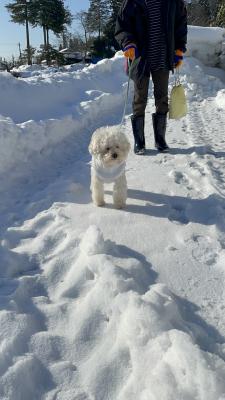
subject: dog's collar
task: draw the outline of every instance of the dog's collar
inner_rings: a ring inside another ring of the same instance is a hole
[[[124,161],[121,163],[115,166],[108,168],[105,167],[100,163],[93,156],[92,161],[92,167],[96,175],[102,182],[107,183],[111,183],[118,179],[125,171],[126,162]]]

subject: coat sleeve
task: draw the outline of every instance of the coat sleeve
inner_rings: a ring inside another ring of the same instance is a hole
[[[184,51],[185,52],[186,51],[187,37],[187,11],[186,6],[184,0],[177,0],[176,12],[175,21],[175,49],[180,49]]]
[[[121,7],[117,17],[115,31],[115,38],[119,44],[122,49],[128,44],[130,43],[134,43],[136,42],[134,34],[135,18],[134,2],[131,0],[124,0]]]

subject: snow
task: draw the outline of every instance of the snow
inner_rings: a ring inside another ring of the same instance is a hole
[[[212,66],[218,66],[225,69],[225,29],[217,27],[208,27],[188,26],[188,40],[187,47],[188,51],[187,54],[191,56],[195,57],[202,61],[205,65]]]
[[[27,78],[35,76],[39,76],[39,77],[43,78],[51,73],[53,73],[71,71],[71,72],[78,71],[84,68],[84,67],[88,67],[88,64],[78,63],[77,64],[67,65],[60,67],[54,67],[50,66],[50,67],[44,65],[34,64],[30,66],[28,65],[20,65],[22,66],[12,68],[11,72],[18,75],[21,78]]]
[[[217,93],[216,100],[217,103],[219,108],[224,109],[225,109],[225,89],[223,89]]]
[[[4,72],[0,74],[0,180],[1,184],[0,217],[0,400],[221,400],[225,400],[225,270],[225,141],[224,137],[225,115],[225,89],[222,70],[206,66],[194,57],[187,57],[180,73],[180,79],[185,88],[189,111],[186,117],[177,121],[169,120],[167,139],[171,149],[168,154],[158,154],[154,149],[151,114],[154,110],[151,84],[146,115],[147,156],[135,156],[131,151],[127,164],[128,200],[124,210],[115,210],[112,205],[112,187],[106,186],[107,205],[99,209],[92,204],[90,193],[90,155],[87,148],[94,129],[107,124],[119,124],[122,117],[128,79],[123,70],[123,57],[118,53],[115,57],[92,66],[58,71],[34,67],[26,77],[17,79]],[[131,111],[132,85],[123,129],[133,143],[129,115]],[[170,77],[170,91],[174,83],[174,76]]]

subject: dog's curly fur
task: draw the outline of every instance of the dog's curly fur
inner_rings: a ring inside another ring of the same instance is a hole
[[[92,156],[91,179],[91,186],[92,198],[95,205],[102,206],[105,204],[104,199],[104,183],[114,182],[113,193],[113,202],[116,208],[122,208],[126,205],[127,191],[127,185],[125,173],[125,164],[130,148],[130,144],[125,134],[121,130],[119,126],[110,126],[106,127],[102,127],[98,129],[93,133],[89,147],[89,151]]]

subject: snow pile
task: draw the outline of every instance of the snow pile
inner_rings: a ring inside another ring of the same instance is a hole
[[[104,96],[104,103],[107,102],[107,97],[117,99],[117,94],[120,98],[123,91],[122,85],[125,80],[123,66],[123,59],[120,55],[110,60],[104,60],[96,65],[92,65],[77,71],[60,71],[54,72],[50,71],[43,76],[35,76],[25,79],[17,79],[8,73],[0,73],[0,89],[1,91],[0,104],[1,115],[12,118],[14,122],[18,123],[30,120],[37,120],[49,118],[60,118],[64,116],[72,115],[77,120],[85,107],[87,109],[90,102],[95,103],[94,100],[100,104],[102,100]]]
[[[225,110],[225,89],[224,89],[220,91],[219,91],[216,97],[216,101],[217,103],[219,108],[221,108]]]
[[[45,151],[51,153],[56,145],[69,137],[74,144],[76,152],[83,144],[87,144],[88,137],[83,138],[83,132],[88,131],[90,136],[95,129],[105,124],[114,124],[120,122],[124,105],[127,80],[123,67],[124,58],[117,54],[114,58],[102,61],[96,65],[92,65],[79,71],[71,72],[66,71],[50,72],[43,77],[35,76],[25,79],[18,79],[7,73],[0,74],[0,86],[1,92],[0,105],[1,113],[5,116],[0,117],[0,176],[23,162],[28,169],[35,163],[35,158],[40,159]],[[202,96],[199,90],[208,90],[209,94],[216,93],[223,88],[222,82],[214,77],[204,75],[202,66],[192,58],[187,58],[181,72],[181,79],[186,88],[189,99]],[[201,86],[196,92],[197,83],[201,79]],[[171,75],[171,86],[174,80]],[[127,111],[131,110],[128,105]],[[128,99],[132,98],[132,93]]]
[[[221,67],[225,69],[225,29],[217,27],[208,27],[188,26],[188,39],[187,48],[188,50],[187,55],[197,58],[202,61],[205,65],[217,67]]]
[[[68,65],[60,67],[56,67],[52,66],[50,67],[42,65],[37,64],[33,64],[32,66],[27,65],[23,65],[18,67],[15,67],[11,69],[12,74],[17,74],[18,77],[23,78],[27,78],[37,76],[44,78],[47,75],[54,73],[65,71],[73,72],[81,70],[85,67],[88,67],[88,64],[78,63],[76,64]]]
[[[35,156],[39,157],[41,152],[46,149],[50,152],[53,146],[67,137],[77,136],[77,145],[83,141],[82,134],[86,129],[92,132],[95,128],[104,124],[106,118],[111,110],[111,121],[118,123],[121,116],[119,112],[123,106],[127,79],[124,73],[122,57],[118,56],[110,60],[104,60],[100,63],[78,71],[72,72],[68,70],[55,73],[50,72],[44,77],[36,76],[26,79],[18,79],[7,73],[0,74],[0,88],[1,92],[0,105],[1,113],[5,116],[0,117],[0,175],[22,161],[28,163]]]
[[[60,142],[69,135],[75,133],[74,122],[71,117],[64,118],[58,121],[53,119],[43,122],[28,121],[17,125],[9,118],[0,117],[0,124],[1,128],[0,139],[0,175],[10,171],[16,165],[25,164],[29,168],[33,161],[32,156],[40,156],[43,150],[49,148],[49,150],[53,149],[54,145]]]
[[[12,229],[8,232],[7,245],[12,247],[18,239],[27,238],[10,251],[11,255],[7,260],[7,275],[1,272],[1,279],[9,278],[4,287],[4,300],[10,305],[9,309],[0,313],[2,342],[1,359],[0,398],[14,400],[47,399],[99,399],[130,400],[193,399],[222,400],[225,389],[225,365],[216,354],[216,346],[211,342],[211,352],[204,350],[204,343],[210,342],[208,335],[200,326],[188,321],[179,301],[164,284],[154,284],[153,274],[146,263],[131,255],[131,251],[109,240],[105,241],[102,232],[95,226],[90,226],[79,240],[69,223],[61,214],[59,206],[54,206],[48,215],[42,213],[19,228]],[[24,259],[25,252],[41,254],[40,267],[43,271],[42,277],[38,278],[37,259],[28,258]],[[15,264],[24,265],[24,270],[15,268]],[[51,248],[46,240],[46,233],[52,243]],[[18,272],[28,274],[19,278]],[[28,295],[32,300],[29,304]]]
[[[48,70],[48,67],[38,64],[34,64],[32,65],[20,65],[22,66],[12,68],[11,71],[14,75],[15,74],[17,73],[19,77],[23,77],[26,78],[32,76],[38,76],[44,73]]]

